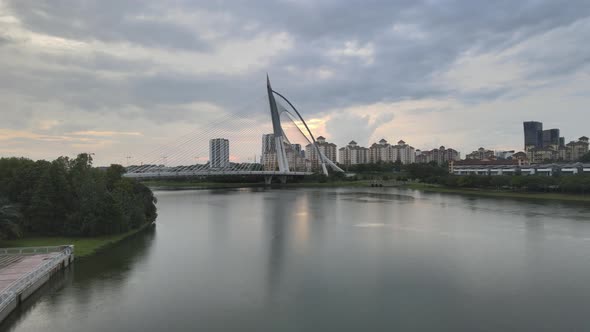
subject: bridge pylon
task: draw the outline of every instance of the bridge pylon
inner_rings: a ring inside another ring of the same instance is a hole
[[[281,128],[280,116],[275,98],[271,87],[270,82],[268,75],[267,76],[267,90],[269,101],[274,134],[275,146],[277,157],[278,166],[280,172],[290,172],[287,156],[285,149],[284,142],[284,133],[282,127]]]

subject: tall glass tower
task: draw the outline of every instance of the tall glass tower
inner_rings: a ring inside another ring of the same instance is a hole
[[[543,124],[540,122],[533,121],[524,122],[524,143],[525,149],[528,147],[533,146],[536,148],[543,148]]]
[[[560,130],[558,129],[551,129],[547,130],[543,130],[543,148],[547,148],[551,146],[559,146],[560,144]]]

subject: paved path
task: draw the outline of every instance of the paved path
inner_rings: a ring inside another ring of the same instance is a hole
[[[23,259],[24,257],[24,255],[0,255],[0,269],[2,269],[6,267]]]
[[[24,255],[0,255],[0,294],[11,284],[15,281],[23,277],[43,264],[47,260],[59,254],[60,253],[50,253],[46,254]]]

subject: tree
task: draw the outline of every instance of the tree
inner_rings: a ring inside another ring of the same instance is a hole
[[[425,180],[429,178],[432,179],[436,179],[437,177],[448,176],[448,170],[435,164],[425,164],[413,163],[415,164],[410,164],[405,167],[408,174],[410,178],[414,179]]]
[[[0,238],[20,236],[23,232],[43,235],[95,236],[124,232],[154,221],[157,215],[156,200],[149,188],[135,180],[123,178],[126,169],[119,165],[111,165],[105,172],[92,167],[92,157],[88,154],[80,154],[74,159],[60,157],[52,162],[31,160],[20,158],[0,158],[0,195],[3,199],[0,203]]]
[[[579,162],[590,162],[590,152],[589,152],[585,154],[579,159]]]
[[[125,174],[126,170],[125,169],[122,165],[115,164],[111,164],[109,168],[106,171],[106,183],[108,190],[112,190],[115,184],[118,180],[122,178],[123,174]]]
[[[53,235],[62,234],[64,229],[71,203],[71,194],[68,182],[66,178],[67,173],[66,166],[63,161],[58,159],[52,163],[44,172],[39,180],[27,209],[27,229],[36,233]]]
[[[501,188],[510,186],[511,182],[511,177],[509,176],[500,175],[498,176],[493,176],[490,183],[492,186],[498,188],[496,189],[501,189]]]
[[[0,240],[18,238],[22,236],[22,229],[20,224],[22,217],[18,207],[7,200],[3,198],[4,199],[0,199]]]

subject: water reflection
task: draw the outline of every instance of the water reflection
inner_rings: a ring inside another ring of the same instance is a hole
[[[582,205],[555,203],[530,203],[526,201],[433,194],[387,188],[347,189],[254,189],[158,193],[160,214],[158,230],[127,241],[86,262],[79,261],[64,283],[43,292],[38,302],[22,312],[11,324],[14,332],[37,331],[59,332],[74,331],[238,331],[472,331],[486,329],[497,331],[587,330],[587,309],[590,305],[590,209]]]
[[[267,289],[269,297],[274,300],[275,295],[277,290],[280,286],[283,264],[285,264],[285,247],[288,237],[289,225],[291,221],[291,216],[297,211],[293,210],[294,205],[293,198],[288,195],[284,194],[272,199],[265,198],[264,203],[264,207],[267,212],[265,220],[266,228],[268,232],[266,236],[269,242],[268,247]]]
[[[149,228],[111,247],[96,254],[90,258],[77,260],[66,270],[56,275],[28,301],[22,306],[22,310],[16,311],[0,326],[0,330],[12,331],[20,323],[32,323],[25,330],[31,331],[40,330],[36,324],[44,324],[43,320],[58,320],[60,326],[68,323],[67,319],[57,317],[56,313],[73,307],[91,310],[93,304],[106,294],[123,294],[129,282],[129,278],[134,272],[137,267],[148,259],[154,247],[155,237],[155,226]],[[34,310],[40,317],[41,321],[36,321],[25,320],[28,314]]]

